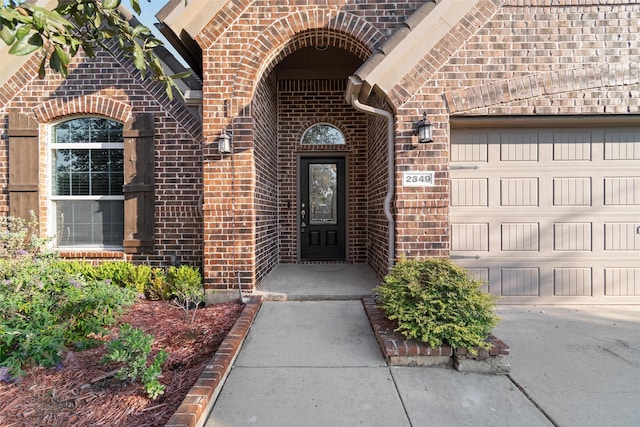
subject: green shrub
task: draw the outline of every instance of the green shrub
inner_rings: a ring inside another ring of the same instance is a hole
[[[31,210],[30,219],[28,222],[22,218],[11,216],[4,216],[0,217],[0,258],[7,259],[28,255],[32,256],[41,255],[48,255],[51,253],[46,250],[46,245],[50,239],[39,237],[39,231],[38,222],[35,215]]]
[[[141,329],[133,328],[128,324],[124,324],[120,326],[120,336],[107,344],[107,353],[103,358],[102,363],[118,362],[122,365],[115,377],[122,380],[130,379],[132,383],[140,376],[146,392],[152,400],[164,393],[164,386],[157,380],[161,373],[161,367],[168,355],[166,351],[160,350],[150,365],[147,365],[147,360],[151,351],[151,347],[154,339],[153,335],[144,333]]]
[[[157,300],[168,301],[171,297],[171,288],[167,281],[166,275],[163,269],[159,268],[151,268],[150,275],[148,281],[145,286],[144,291],[145,297],[150,300]]]
[[[185,312],[185,317],[188,317],[190,309],[194,309],[192,320],[195,315],[198,305],[205,301],[205,295],[202,283],[202,277],[198,269],[187,265],[183,265],[179,267],[173,266],[169,268],[167,276],[173,299]]]
[[[65,272],[74,277],[81,277],[88,281],[96,281],[103,280],[98,268],[89,262],[82,260],[57,260],[55,263],[55,268]]]
[[[93,344],[90,334],[101,334],[106,326],[113,324],[120,313],[135,301],[135,293],[119,287],[109,280],[98,280],[93,268],[85,263],[64,263],[53,253],[48,253],[43,249],[48,240],[38,238],[35,218],[29,223],[13,217],[7,217],[0,220],[5,229],[0,231],[0,366],[3,378],[14,378],[22,374],[23,367],[28,364],[52,366],[58,363],[67,349],[81,349]]]
[[[46,259],[27,258],[0,263],[0,366],[8,367],[14,376],[20,375],[22,366],[32,363],[43,366],[52,366],[58,363],[66,348],[79,349],[85,348],[94,342],[87,335],[102,333],[105,326],[113,324],[120,313],[135,301],[135,293],[131,291],[117,286],[109,281],[89,282],[80,276],[75,277],[56,267],[57,263]]]
[[[123,261],[108,261],[101,264],[97,267],[98,275],[101,279],[109,279],[119,286],[130,289],[142,294],[144,290],[144,283],[140,283],[137,273],[137,267],[129,262]]]
[[[485,341],[498,321],[494,313],[495,304],[493,296],[481,291],[481,283],[468,277],[467,271],[445,259],[431,259],[420,261],[401,259],[375,290],[379,298],[381,307],[389,319],[397,321],[398,326],[397,331],[409,339],[414,339],[427,343],[433,347],[447,343],[454,347],[467,349],[473,353],[475,347],[489,348],[490,344]]]
[[[169,300],[171,296],[170,288],[166,282],[166,277],[163,270],[146,265],[134,265],[128,262],[120,261],[111,261],[95,266],[86,261],[71,261],[61,260],[55,265],[60,269],[68,273],[73,276],[80,276],[90,281],[110,280],[119,286],[134,290],[138,293],[143,294],[149,299],[156,300]]]

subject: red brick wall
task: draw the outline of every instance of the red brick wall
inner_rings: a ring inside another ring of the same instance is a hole
[[[0,199],[0,211],[8,212],[7,185],[8,148],[6,134],[6,114],[9,109],[16,109],[34,116],[40,123],[40,145],[41,159],[39,167],[41,187],[40,192],[41,228],[43,233],[50,234],[47,212],[47,188],[51,180],[47,134],[47,129],[51,124],[80,115],[98,115],[121,121],[135,113],[150,112],[155,114],[155,233],[155,253],[127,256],[122,252],[88,251],[77,253],[64,252],[68,255],[94,259],[126,259],[158,266],[167,266],[174,254],[180,262],[197,266],[202,266],[202,217],[200,207],[202,176],[201,127],[199,120],[176,100],[169,102],[161,86],[148,80],[143,82],[130,65],[121,58],[115,59],[104,53],[94,59],[77,59],[71,67],[69,77],[64,80],[50,72],[44,80],[37,79],[37,58],[30,60],[3,87],[0,97],[0,113],[2,117],[2,139],[0,147],[0,185],[3,189]]]
[[[551,115],[558,114],[622,114],[640,111],[640,99],[637,95],[639,74],[637,65],[640,54],[637,35],[640,30],[640,8],[636,2],[613,1],[603,2],[581,2],[578,8],[576,2],[552,2],[539,0],[528,2],[532,6],[523,6],[521,1],[508,0],[496,14],[475,33],[435,76],[442,85],[441,92],[446,93],[449,107],[454,114],[493,115],[520,114]]]
[[[253,111],[256,126],[254,155],[255,159],[256,190],[255,195],[256,217],[256,279],[258,283],[278,262],[279,231],[280,227],[278,214],[283,208],[279,192],[279,181],[281,176],[278,172],[278,140],[277,117],[278,113],[277,102],[277,84],[274,73],[260,81],[253,102]]]
[[[341,151],[348,156],[349,206],[349,262],[368,262],[380,276],[386,272],[388,224],[382,209],[386,188],[386,123],[382,119],[358,113],[343,101],[344,82],[294,81],[276,83],[272,71],[281,59],[301,48],[322,44],[340,47],[365,61],[423,2],[342,0],[310,2],[231,0],[197,38],[204,53],[204,127],[177,102],[168,102],[161,87],[140,79],[125,61],[106,56],[74,65],[71,76],[65,81],[51,74],[45,81],[34,80],[38,61],[31,61],[0,89],[0,114],[13,107],[35,115],[45,129],[50,122],[81,113],[101,114],[121,120],[133,112],[154,112],[156,119],[156,254],[134,257],[138,261],[165,265],[174,253],[185,263],[204,264],[207,287],[225,289],[235,287],[238,271],[244,287],[254,287],[277,262],[295,262],[297,255],[295,167],[298,153],[307,150],[297,144],[305,128],[319,121],[332,123],[343,131],[349,144],[342,150],[324,146],[321,150]],[[594,114],[640,113],[640,79],[637,35],[640,31],[640,9],[636,4],[617,0],[582,2],[571,0],[483,0],[428,53],[388,96],[388,100],[372,99],[370,103],[395,113],[396,195],[393,206],[397,232],[396,254],[412,257],[445,256],[449,254],[449,122],[450,116]],[[436,170],[435,188],[404,188],[400,177],[404,170]],[[434,126],[434,143],[418,146],[411,128],[425,110]],[[233,132],[234,155],[220,156],[215,140],[224,127]],[[3,135],[0,158],[0,186],[7,188],[7,140]],[[6,189],[0,197],[0,210],[7,211]],[[40,165],[43,187],[47,184],[45,160]],[[46,198],[41,204],[46,225]],[[295,102],[303,107],[295,111],[289,107]],[[47,154],[43,132],[42,153]]]
[[[207,287],[215,289],[229,289],[236,285],[228,266],[235,265],[243,278],[252,286],[251,277],[260,276],[267,272],[273,259],[262,254],[263,249],[258,249],[258,241],[263,242],[263,248],[271,247],[270,233],[252,234],[248,226],[259,211],[256,182],[259,165],[253,162],[264,162],[251,156],[252,150],[259,150],[253,140],[258,124],[253,113],[260,108],[255,101],[260,90],[256,83],[269,74],[281,59],[303,47],[321,45],[339,46],[364,60],[369,56],[374,44],[383,40],[391,29],[404,20],[421,2],[389,2],[361,3],[354,0],[322,3],[322,12],[315,3],[281,2],[275,8],[272,2],[251,2],[238,0],[229,2],[214,21],[196,37],[203,50],[204,83],[203,130],[205,139],[204,154],[204,238],[205,280]],[[224,127],[233,127],[236,131],[233,139],[246,150],[234,155],[234,162],[242,162],[242,168],[235,166],[235,179],[244,183],[232,192],[227,180],[221,182],[220,177],[229,177],[231,161],[220,157],[215,148],[214,139]],[[293,227],[295,219],[289,211],[289,201],[281,195],[279,207],[279,226],[280,262],[291,262],[296,256]],[[364,260],[366,255],[366,233],[360,220],[358,224],[350,220],[350,261]],[[240,235],[218,225],[229,221],[229,212],[241,205],[247,207],[245,231]],[[282,160],[283,151],[279,149],[279,164],[286,168],[291,166],[290,160]],[[279,181],[280,192],[292,192],[285,182]],[[335,101],[345,108],[341,93],[336,92]],[[241,247],[242,251],[234,250],[232,246]],[[255,257],[264,257],[257,263]],[[278,177],[282,179],[283,175],[279,170]],[[296,129],[300,136],[303,129]]]
[[[316,4],[302,4],[298,2],[279,2],[277,8],[266,2],[230,2],[218,16],[218,20],[210,25],[197,37],[204,52],[205,85],[204,126],[205,138],[211,143],[222,128],[241,122],[246,124],[248,134],[253,130],[252,113],[245,107],[250,104],[257,110],[255,81],[268,74],[281,59],[300,48],[322,44],[341,47],[365,60],[376,45],[380,43],[423,2],[366,2],[346,1],[320,5],[324,9],[319,13]],[[381,207],[386,191],[386,156],[375,150],[370,158],[362,152],[350,152],[350,163],[355,157],[367,165],[350,167],[350,182],[366,183],[358,192],[363,191],[367,200],[366,209],[351,210],[349,225],[349,260],[355,262],[368,261],[380,274],[384,274],[388,260],[387,247],[387,222]],[[262,252],[256,247],[262,238],[242,239],[243,254],[240,259],[234,259],[229,250],[230,230],[221,230],[217,225],[225,221],[225,214],[233,207],[229,207],[226,186],[215,192],[214,177],[229,175],[228,163],[218,161],[214,148],[205,148],[205,159],[211,158],[212,162],[205,162],[205,247],[206,279],[208,287],[224,289],[234,286],[225,266],[240,262],[249,269],[247,276],[251,275],[253,254],[260,258]],[[284,200],[286,194],[295,194],[295,185],[290,174],[278,172],[281,197],[279,219],[280,262],[295,261],[297,248],[295,201]],[[378,119],[367,118],[370,127],[366,149],[382,149],[386,153],[385,122]],[[285,172],[294,165],[292,154],[281,147],[279,151],[280,170]],[[255,185],[248,184],[240,193],[234,192],[233,197],[249,201],[259,193]],[[242,179],[247,182],[255,182],[257,175],[251,175],[252,167],[247,167]],[[247,136],[247,149],[259,150]],[[344,106],[341,94],[336,94],[335,101]],[[252,159],[242,154],[243,160],[250,163]],[[257,262],[260,277],[263,263]],[[255,163],[263,161],[255,157]],[[350,197],[350,203],[357,199]]]
[[[388,190],[388,151],[387,122],[384,118],[368,115],[367,117],[368,151],[366,172],[367,176],[367,208],[366,213],[368,246],[367,255],[367,262],[380,278],[386,275],[389,262],[388,238],[389,234],[389,222],[384,210],[384,203]],[[376,96],[368,104],[380,109],[390,110],[388,104]],[[393,202],[391,208],[393,213]]]

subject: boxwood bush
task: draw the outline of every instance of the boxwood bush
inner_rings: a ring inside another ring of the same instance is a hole
[[[446,343],[456,348],[465,348],[475,354],[475,348],[489,348],[490,344],[485,341],[499,320],[494,313],[495,305],[494,296],[483,292],[479,281],[471,279],[466,270],[445,259],[429,259],[421,261],[401,259],[385,278],[383,283],[375,289],[381,308],[389,319],[396,321],[398,326],[396,330],[409,339],[415,339],[435,347]]]

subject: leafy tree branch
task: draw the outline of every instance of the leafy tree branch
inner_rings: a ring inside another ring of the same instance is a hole
[[[52,70],[66,77],[71,60],[82,50],[88,57],[95,57],[97,49],[102,48],[113,56],[117,54],[116,48],[133,61],[134,66],[141,72],[143,79],[149,74],[156,80],[165,86],[168,96],[172,99],[173,89],[178,89],[175,81],[190,76],[190,71],[168,76],[153,49],[164,44],[146,26],[139,24],[133,25],[123,17],[119,10],[121,0],[59,0],[56,7],[50,10],[23,1],[9,0],[3,2],[0,12],[0,38],[10,47],[9,54],[22,56],[41,51],[42,55],[38,73],[40,78],[45,78],[47,65]],[[139,0],[128,0],[134,12],[139,14],[141,10]]]

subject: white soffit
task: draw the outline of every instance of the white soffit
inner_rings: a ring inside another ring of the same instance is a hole
[[[355,73],[363,82],[365,90],[361,95],[366,98],[370,95],[372,89],[386,94],[404,78],[419,61],[426,56],[429,51],[477,4],[479,0],[445,0],[437,2],[415,27],[410,29],[398,44],[388,52],[384,52],[382,58],[375,58],[378,64],[372,67],[366,63]],[[361,70],[364,75],[360,74]]]
[[[157,18],[171,29],[178,37],[184,30],[193,40],[209,22],[222,8],[227,2],[227,0],[187,0],[172,0],[156,14]]]

